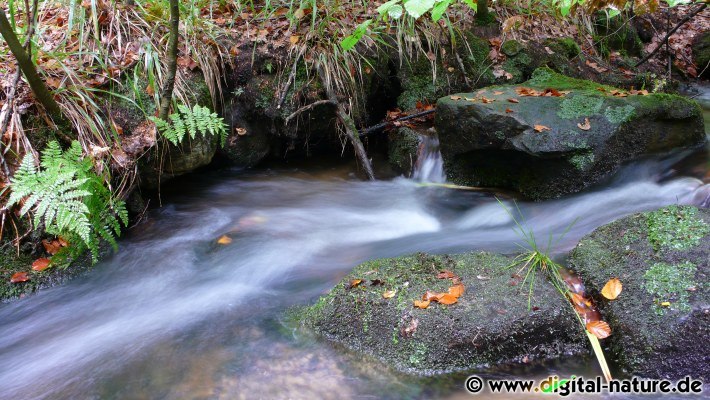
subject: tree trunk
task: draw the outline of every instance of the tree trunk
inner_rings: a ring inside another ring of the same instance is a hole
[[[179,4],[178,0],[170,0],[170,32],[167,57],[168,67],[167,75],[161,92],[159,118],[167,120],[169,114],[177,69],[178,40],[179,38]]]
[[[481,25],[485,25],[489,23],[491,18],[487,4],[488,0],[477,0],[477,10],[475,15],[475,19],[477,23]]]
[[[7,43],[10,50],[17,60],[18,67],[25,76],[32,91],[37,99],[44,107],[51,116],[59,120],[63,119],[61,110],[37,72],[36,68],[31,59],[20,43],[5,14],[4,10],[0,9],[0,33]]]

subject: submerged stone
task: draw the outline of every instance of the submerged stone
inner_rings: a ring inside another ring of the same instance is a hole
[[[353,350],[373,356],[397,370],[413,373],[437,373],[480,368],[488,368],[507,363],[555,358],[586,352],[586,339],[570,306],[550,283],[540,276],[534,281],[532,295],[528,286],[512,267],[513,258],[487,253],[470,253],[461,255],[443,256],[418,255],[370,261],[357,267],[315,305],[294,311],[292,317],[303,327]],[[461,278],[465,291],[455,304],[449,306],[432,302],[426,310],[414,307],[414,300],[421,300],[426,291],[445,292],[453,285],[451,279],[437,279],[437,273],[448,269]]]
[[[611,325],[612,335],[606,341],[616,362],[632,374],[652,378],[678,379],[688,375],[706,380],[710,378],[710,353],[706,350],[710,339],[710,287],[707,282],[710,269],[710,210],[702,208],[671,206],[656,211],[632,215],[599,228],[582,240],[570,255],[570,264],[584,281],[589,292],[593,294],[604,319]],[[609,278],[620,278],[624,289],[616,300],[610,301],[598,295]]]
[[[437,104],[436,124],[448,178],[459,184],[499,187],[513,189],[532,199],[554,198],[579,191],[613,173],[622,163],[647,154],[661,153],[700,145],[706,141],[701,110],[694,101],[679,96],[659,94],[617,96],[618,89],[564,76],[546,68],[535,70],[531,79],[520,85],[494,86],[472,93],[465,93],[440,98]],[[516,92],[521,86],[542,92],[548,88],[563,92],[563,96],[522,96]]]

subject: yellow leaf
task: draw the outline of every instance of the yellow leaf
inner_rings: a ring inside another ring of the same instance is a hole
[[[218,244],[225,245],[229,244],[233,241],[232,240],[229,236],[225,235],[222,235],[217,241]]]
[[[665,301],[661,303],[661,306],[666,307],[670,307],[671,303],[669,301]]]
[[[450,99],[453,100],[461,100],[462,98],[461,96],[457,96],[454,95],[450,96]]]
[[[384,292],[383,291],[382,297],[386,299],[388,299],[394,297],[396,293],[396,290],[388,290]]]
[[[362,283],[362,280],[360,279],[353,279],[355,280],[351,280],[348,286],[348,289],[357,287],[358,286]]]
[[[534,125],[534,129],[535,131],[540,133],[540,132],[552,130],[548,127],[543,125]]]
[[[414,303],[414,307],[422,309],[425,309],[429,307],[430,301],[426,300],[421,301],[419,300],[415,300]]]
[[[289,39],[290,43],[293,45],[295,45],[300,40],[300,36],[298,35],[291,35]]]
[[[601,292],[604,297],[610,300],[614,300],[618,297],[622,290],[622,284],[618,278],[612,278],[606,283]]]
[[[457,298],[461,297],[464,293],[465,289],[463,284],[459,283],[449,288],[448,293],[456,297]]]

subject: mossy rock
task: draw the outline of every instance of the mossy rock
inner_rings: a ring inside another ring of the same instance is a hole
[[[619,15],[611,18],[607,18],[606,14],[600,12],[594,22],[594,27],[597,33],[595,40],[600,51],[603,55],[608,56],[612,50],[616,50],[627,56],[640,56],[643,49],[643,44],[634,26],[626,21],[622,15]]]
[[[471,253],[451,256],[434,256],[423,254],[397,258],[370,261],[358,266],[326,295],[320,298],[314,305],[290,312],[292,323],[332,341],[340,343],[353,350],[373,356],[397,370],[411,373],[426,374],[483,368],[538,359],[553,359],[587,352],[586,339],[570,307],[553,286],[544,279],[535,279],[532,297],[528,298],[530,286],[522,283],[509,268],[513,258],[487,253]],[[458,303],[448,306],[432,302],[427,309],[414,308],[413,302],[420,299],[426,291],[446,292],[453,283],[448,279],[437,279],[437,272],[448,269],[459,276],[466,289]],[[382,295],[387,291],[397,291],[390,299]],[[357,279],[363,282],[352,288],[350,283]]]
[[[697,37],[692,47],[694,57],[698,72],[699,73],[703,72],[702,77],[706,77],[710,76],[710,67],[707,66],[710,65],[710,32],[704,32]]]
[[[582,240],[570,255],[570,265],[579,275],[596,301],[603,316],[612,328],[612,336],[605,341],[619,364],[631,374],[652,378],[678,379],[688,375],[706,380],[710,378],[710,356],[707,351],[707,344],[710,340],[710,256],[710,210],[686,206],[671,206],[651,212],[635,214],[599,228]],[[610,301],[598,294],[610,278],[619,278],[624,288],[616,300]]]
[[[412,129],[407,127],[402,127],[391,131],[388,135],[388,161],[395,171],[408,176],[410,175],[416,162],[417,158],[418,147],[420,142],[420,138],[418,133]]]
[[[548,68],[538,68],[523,86],[537,90],[555,89],[565,96],[519,96],[514,85],[494,86],[475,93],[461,93],[439,99],[435,123],[439,136],[442,154],[449,179],[461,184],[515,189],[532,200],[552,198],[579,191],[616,171],[621,164],[640,156],[702,145],[706,140],[701,109],[694,101],[679,96],[664,94],[632,95],[621,97],[610,95],[619,89],[561,75]],[[484,103],[480,96],[492,101]],[[589,129],[582,129],[589,120]]]
[[[507,56],[510,57],[514,56],[524,49],[524,47],[519,41],[515,40],[508,40],[501,44],[501,52]]]

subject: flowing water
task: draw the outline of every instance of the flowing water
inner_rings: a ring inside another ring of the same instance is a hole
[[[182,178],[163,194],[163,207],[152,212],[148,221],[129,231],[116,254],[99,263],[89,274],[19,301],[0,305],[0,399],[164,399],[315,398],[338,399],[367,398],[463,398],[461,377],[415,378],[402,376],[340,348],[290,331],[281,322],[284,310],[293,305],[308,304],[324,293],[355,265],[369,259],[401,255],[419,251],[443,253],[473,250],[514,251],[519,241],[510,218],[492,194],[427,187],[402,178],[365,183],[351,178],[352,166],[314,170],[219,171]],[[671,204],[700,204],[709,200],[710,188],[700,180],[707,172],[707,151],[647,160],[625,167],[614,179],[584,193],[559,200],[537,203],[519,203],[522,214],[538,235],[559,234],[573,226],[554,251],[566,252],[585,234],[599,226],[627,214]],[[592,360],[578,359],[495,372],[497,376],[546,376],[549,372],[598,374]],[[425,180],[442,175],[439,167],[421,164],[418,177]],[[227,232],[234,239],[230,245],[217,245],[216,239]]]

